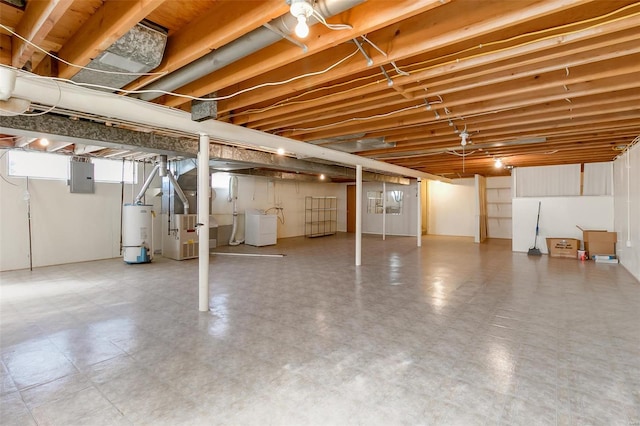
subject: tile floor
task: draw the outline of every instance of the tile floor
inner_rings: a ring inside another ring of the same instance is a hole
[[[127,265],[118,259],[1,273],[1,424],[6,425],[442,425],[640,425],[640,285],[622,267],[512,253],[509,241],[495,240],[481,246],[460,238],[425,237],[422,249],[415,248],[415,238],[364,237],[362,267],[353,267],[353,237],[345,234],[315,239],[296,238],[280,240],[277,246],[261,248],[242,246],[220,250],[241,252],[284,253],[286,257],[211,256],[211,312],[197,312],[197,260],[178,262],[159,258],[149,265]]]

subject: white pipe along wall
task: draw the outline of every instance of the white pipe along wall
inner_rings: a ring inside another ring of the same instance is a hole
[[[214,120],[199,122],[192,121],[189,113],[136,99],[76,86],[70,83],[61,82],[18,71],[15,88],[11,95],[15,97],[25,99],[38,104],[54,106],[70,110],[93,114],[101,117],[117,119],[154,127],[174,130],[195,135],[206,134],[217,140],[233,143],[239,143],[257,147],[263,146],[274,150],[281,148],[289,153],[321,159],[335,163],[353,166],[361,165],[365,169],[379,171],[407,177],[424,178],[448,182],[447,178],[331,149]],[[4,66],[0,66],[0,72],[17,71]]]

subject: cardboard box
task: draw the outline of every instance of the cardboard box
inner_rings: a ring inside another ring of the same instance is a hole
[[[580,244],[580,240],[575,239],[571,238],[546,238],[547,245],[549,256],[554,257],[572,258],[577,259],[577,254]]]
[[[586,230],[578,226],[578,229],[583,230],[584,250],[588,252],[592,259],[594,255],[616,255],[615,246],[617,239],[617,232],[609,232],[602,230]]]

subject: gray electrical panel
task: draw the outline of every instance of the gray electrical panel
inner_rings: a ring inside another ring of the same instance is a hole
[[[94,165],[89,162],[70,161],[70,179],[69,184],[71,193],[94,193]]]

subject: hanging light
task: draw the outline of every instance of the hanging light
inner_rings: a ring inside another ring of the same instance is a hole
[[[468,141],[469,135],[466,130],[464,130],[460,133],[461,143],[462,147],[466,146]]]
[[[502,161],[498,158],[497,157],[494,161],[494,167],[497,168],[502,168],[503,166],[503,165]]]
[[[295,28],[295,33],[298,37],[302,38],[306,38],[309,33],[309,29],[308,25],[307,20],[313,13],[313,6],[305,0],[291,0],[290,12],[293,16],[297,18],[298,22]]]

